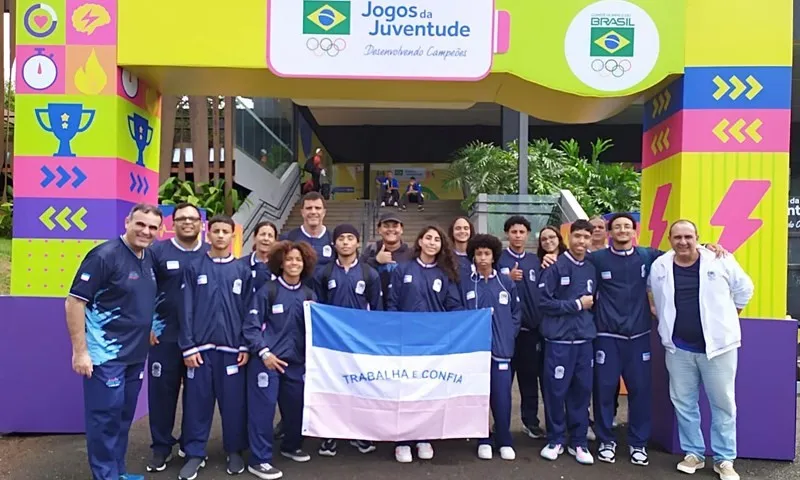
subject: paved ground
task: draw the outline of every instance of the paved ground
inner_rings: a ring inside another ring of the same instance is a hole
[[[476,442],[458,441],[435,442],[436,455],[433,461],[401,465],[394,462],[392,444],[381,444],[376,452],[364,456],[342,443],[336,458],[323,458],[315,454],[317,440],[307,440],[308,451],[314,450],[313,460],[304,464],[298,464],[276,456],[275,465],[284,471],[284,478],[303,480],[321,479],[328,480],[363,479],[369,480],[402,479],[517,480],[579,480],[591,476],[591,480],[680,479],[685,476],[674,469],[678,458],[659,451],[651,450],[651,466],[637,468],[621,457],[616,465],[600,464],[582,467],[566,454],[555,462],[545,461],[537,455],[544,442],[521,436],[519,420],[515,419],[514,425],[517,459],[513,463],[499,460],[483,461],[476,458]],[[0,480],[89,480],[84,437],[79,435],[56,436],[15,436],[0,438]],[[743,480],[781,480],[800,479],[800,464],[740,460],[735,464]],[[127,464],[132,472],[143,473],[149,450],[149,434],[146,418],[133,425]],[[198,480],[219,480],[231,478],[225,473],[219,421],[216,421],[209,447],[210,465],[198,475]],[[174,461],[165,472],[146,475],[147,479],[176,479],[181,461]],[[710,468],[692,477],[697,480],[717,478]],[[247,472],[239,478],[256,478]],[[626,409],[623,396],[621,412]]]

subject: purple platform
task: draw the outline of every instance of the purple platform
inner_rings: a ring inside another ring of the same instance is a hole
[[[796,397],[797,322],[793,320],[742,319],[742,346],[739,350],[738,370],[736,384],[738,457],[745,458],[792,461],[795,457]],[[653,422],[652,443],[660,446],[672,453],[682,454],[678,437],[677,421],[669,397],[668,376],[664,359],[665,351],[661,344],[654,324],[652,340],[653,396],[652,406]],[[706,395],[702,391],[700,398],[702,425],[708,455],[712,454],[710,447],[710,411]]]
[[[82,383],[81,378],[71,370],[71,348],[65,320],[64,298],[19,297],[0,296],[0,393],[0,433],[85,433]],[[137,405],[136,420],[147,414],[147,386],[145,381]]]

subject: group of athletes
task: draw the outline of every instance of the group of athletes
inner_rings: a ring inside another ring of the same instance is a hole
[[[537,252],[526,251],[532,225],[522,215],[508,218],[504,226],[508,248],[495,236],[477,233],[467,217],[454,218],[447,231],[433,224],[422,229],[410,245],[403,240],[403,224],[396,214],[384,213],[377,224],[381,239],[362,250],[359,229],[343,223],[330,231],[324,226],[325,199],[314,191],[301,198],[303,225],[280,236],[276,225],[263,221],[254,228],[252,253],[237,260],[230,252],[235,223],[227,216],[215,216],[207,222],[207,244],[200,236],[202,222],[197,206],[178,204],[173,211],[175,238],[144,246],[140,255],[132,243],[155,233],[152,226],[131,216],[125,221],[130,233],[93,249],[79,268],[66,306],[70,323],[70,300],[86,310],[87,356],[81,354],[78,328],[69,323],[74,347],[73,368],[86,377],[87,442],[94,479],[142,478],[126,473],[124,458],[131,418],[131,389],[115,397],[114,388],[149,374],[149,421],[152,441],[148,472],[164,471],[178,444],[178,455],[185,458],[178,479],[193,480],[208,460],[206,451],[216,402],[220,411],[228,474],[249,472],[261,479],[279,479],[283,473],[272,465],[275,442],[281,455],[301,463],[312,458],[303,448],[302,426],[305,352],[304,302],[309,300],[346,308],[412,312],[434,312],[492,308],[492,353],[490,403],[494,421],[489,438],[479,439],[477,457],[491,460],[495,447],[503,460],[515,460],[510,428],[514,374],[520,390],[523,431],[532,438],[547,438],[540,456],[553,461],[566,450],[581,464],[595,463],[587,442],[596,435],[598,460],[615,463],[617,443],[614,429],[620,376],[624,377],[629,403],[628,457],[635,465],[648,465],[647,443],[650,435],[650,335],[652,316],[646,288],[650,266],[661,251],[633,246],[637,223],[629,214],[618,214],[609,219],[575,220],[566,243],[557,227],[548,226],[539,231]],[[102,312],[147,310],[143,302],[152,292],[156,310],[141,342],[124,331],[109,331],[110,320]],[[395,459],[402,463],[413,462],[412,446],[421,460],[434,458],[432,442],[424,438],[395,443]],[[151,276],[154,284],[122,299],[111,295]],[[109,432],[106,410],[112,403],[121,409],[122,425]],[[320,439],[318,455],[336,456],[337,439]],[[341,438],[366,455],[377,448],[371,441]],[[179,394],[183,410],[179,439],[173,436]],[[540,387],[543,397],[546,433],[540,426],[538,405]],[[146,348],[147,368],[125,358],[138,356]],[[140,272],[125,273],[134,255]],[[274,428],[275,409],[279,409],[281,422]],[[590,406],[593,402],[594,433],[590,426]],[[127,368],[112,372],[113,364],[127,364]],[[612,242],[604,248],[608,230]],[[116,268],[125,275],[108,274]]]

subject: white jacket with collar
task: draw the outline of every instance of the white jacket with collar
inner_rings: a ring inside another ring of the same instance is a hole
[[[706,347],[706,354],[709,360],[741,346],[741,334],[740,321],[737,309],[744,308],[753,296],[754,286],[751,280],[731,254],[722,258],[717,258],[715,253],[703,247],[699,247],[700,256],[699,289],[700,316]],[[674,297],[675,292],[673,268],[674,251],[670,250],[653,262],[648,280],[648,285],[652,291],[658,322],[658,330],[662,344],[668,352],[673,353],[677,350],[672,339],[674,328],[676,312]]]

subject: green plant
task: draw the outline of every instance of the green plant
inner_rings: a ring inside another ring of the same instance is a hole
[[[10,238],[12,235],[13,213],[13,188],[7,185],[6,190],[7,201],[0,204],[0,238]]]
[[[191,203],[206,210],[206,215],[210,217],[216,214],[224,213],[226,197],[224,193],[224,180],[219,180],[212,182],[196,184],[190,181],[183,181],[171,176],[159,189],[159,203],[165,205],[174,205],[184,202]],[[234,211],[238,210],[247,200],[240,199],[238,191],[232,189],[227,196],[230,200]]]
[[[528,190],[531,195],[554,195],[561,189],[567,189],[571,191],[589,216],[614,211],[638,211],[640,199],[640,174],[631,168],[614,163],[601,163],[599,157],[614,146],[610,140],[597,140],[591,144],[591,156],[587,159],[581,155],[579,143],[573,139],[560,142],[558,148],[545,139],[536,139],[528,144]],[[466,210],[471,207],[478,193],[499,194],[511,194],[519,192],[518,171],[518,145],[516,141],[508,144],[506,150],[493,144],[474,142],[457,151],[451,164],[445,184],[446,188],[458,188],[464,191],[465,199],[462,205]]]

